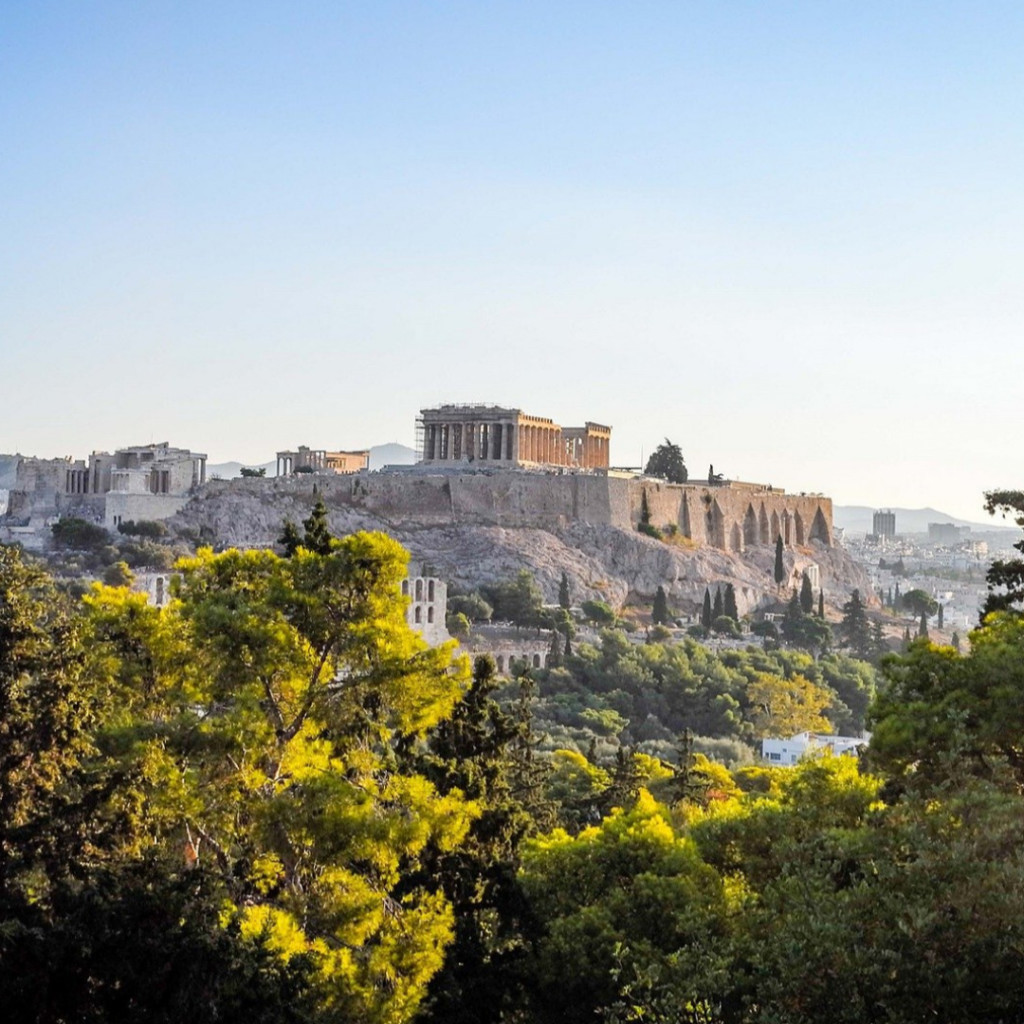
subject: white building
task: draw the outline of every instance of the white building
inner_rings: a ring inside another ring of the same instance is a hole
[[[862,737],[847,737],[809,732],[801,732],[787,739],[769,738],[762,739],[762,758],[771,764],[789,766],[794,765],[806,755],[827,752],[834,755],[853,754],[862,746],[866,746],[870,739],[869,733]]]
[[[402,583],[402,594],[410,600],[406,610],[406,618],[409,625],[423,636],[428,644],[436,646],[451,639],[446,627],[447,599],[447,584],[435,577],[423,575],[421,567],[410,565],[409,575]]]

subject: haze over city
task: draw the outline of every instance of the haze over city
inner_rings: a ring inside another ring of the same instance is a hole
[[[443,401],[495,401],[570,424],[589,418],[613,425],[612,463],[635,466],[666,436],[680,445],[695,479],[708,471],[831,495],[837,503],[932,507],[979,521],[983,490],[1021,484],[1016,424],[1024,359],[1021,279],[1024,13],[1018,4],[463,4],[49,4],[5,10],[0,70],[0,353],[0,450],[48,457],[162,440],[210,453],[211,461],[266,462],[281,447],[412,444],[415,412]]]

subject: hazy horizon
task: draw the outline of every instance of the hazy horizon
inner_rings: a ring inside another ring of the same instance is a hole
[[[1024,367],[1022,261],[1024,130],[1024,9],[1015,4],[581,4],[149,4],[64,2],[7,9],[0,72],[0,354],[0,451],[50,457],[162,440],[209,453],[212,462],[266,463],[279,448],[412,444],[416,411],[446,401],[504,403],[570,426],[589,419],[612,425],[612,463],[636,466],[666,435],[681,446],[694,480],[708,471],[831,496],[837,504],[936,508],[980,522],[985,489],[1022,486],[1014,422]]]

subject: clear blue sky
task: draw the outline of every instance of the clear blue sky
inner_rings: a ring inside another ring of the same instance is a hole
[[[416,409],[444,400],[501,402],[572,424],[590,419],[613,424],[613,461],[633,465],[665,435],[680,444],[696,477],[715,470],[799,490],[822,490],[842,503],[930,505],[977,519],[984,488],[1024,485],[1020,439],[1024,384],[1024,4],[919,2],[445,2],[4,3],[0,26],[0,450],[51,456],[161,439],[209,452],[213,460],[264,461],[284,446],[355,447],[396,440],[411,444]]]

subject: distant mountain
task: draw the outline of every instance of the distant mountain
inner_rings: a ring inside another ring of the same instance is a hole
[[[973,532],[1016,531],[1016,528],[1007,526],[1000,520],[991,520],[987,522],[970,521],[959,518],[929,507],[921,509],[909,509],[893,507],[889,510],[896,514],[896,534],[927,534],[929,523],[951,523],[957,526],[969,526]],[[865,534],[873,531],[873,513],[879,509],[868,506],[843,506],[835,505],[833,509],[833,518],[835,525],[852,534]]]
[[[397,442],[370,447],[369,468],[375,470],[387,465],[406,465],[415,463],[415,450]],[[274,476],[276,471],[276,459],[263,464],[250,464],[233,461],[224,463],[207,465],[207,478],[233,479],[239,477],[243,466],[256,469],[264,468],[268,477]]]

